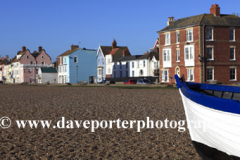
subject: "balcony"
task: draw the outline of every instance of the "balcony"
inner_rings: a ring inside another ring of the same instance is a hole
[[[31,67],[52,67],[52,64],[21,64],[20,67],[26,68]]]

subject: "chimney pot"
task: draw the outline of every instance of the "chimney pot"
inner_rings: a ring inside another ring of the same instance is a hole
[[[73,45],[73,43],[70,47],[70,49],[71,51],[75,49],[79,48],[79,45]]]
[[[39,54],[41,50],[42,52],[42,46],[39,46],[38,49]]]
[[[112,51],[115,47],[116,49],[117,44],[116,40],[114,39],[112,43]]]

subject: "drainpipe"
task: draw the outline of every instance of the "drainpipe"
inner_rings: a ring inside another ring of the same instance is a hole
[[[205,83],[205,25],[203,25],[203,57],[202,55],[203,59],[202,57],[203,65],[203,83]]]

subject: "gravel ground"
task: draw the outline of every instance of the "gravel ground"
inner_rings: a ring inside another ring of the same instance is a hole
[[[18,129],[15,120],[52,120],[52,125],[63,117],[67,120],[116,120],[119,118],[122,120],[145,120],[148,116],[152,121],[160,120],[164,121],[166,119],[179,121],[185,119],[182,102],[178,90],[174,89],[122,89],[106,87],[57,87],[35,86],[9,85],[0,85],[0,117],[5,116],[9,117],[12,121],[11,127],[7,129],[0,129],[0,159],[168,159],[172,160],[183,159],[201,159],[196,152],[191,142],[188,130],[184,132],[180,132],[176,129],[165,128],[159,129],[142,129],[139,134],[135,125],[133,129],[119,129],[113,125],[113,129],[97,129],[94,133],[89,129],[80,128],[70,129],[44,129],[42,128],[32,129],[28,126],[24,129]]]

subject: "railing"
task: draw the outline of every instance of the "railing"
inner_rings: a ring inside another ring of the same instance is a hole
[[[24,67],[52,67],[52,64],[22,64],[19,66]]]

